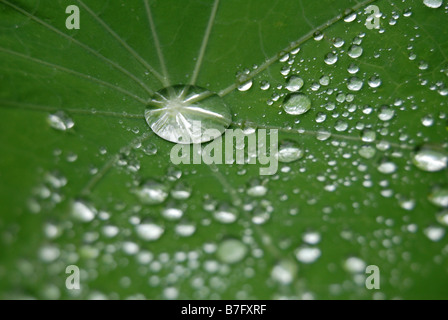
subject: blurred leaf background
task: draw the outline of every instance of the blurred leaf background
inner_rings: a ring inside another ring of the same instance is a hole
[[[0,0],[0,298],[68,299],[131,298],[164,299],[408,299],[448,298],[446,223],[448,218],[446,155],[447,141],[448,19],[446,1],[352,1],[190,0],[146,1],[49,1]],[[278,173],[272,176],[258,176],[259,165],[173,165],[168,157],[173,144],[153,134],[143,118],[146,102],[152,93],[164,87],[147,65],[163,75],[158,48],[165,62],[170,85],[189,83],[210,21],[211,28],[196,84],[219,94],[232,111],[234,127],[280,129],[280,142],[291,141],[304,153],[301,160],[280,164]],[[281,106],[289,91],[284,87],[293,75],[305,81],[300,91],[312,101],[311,109],[303,115],[288,115]],[[157,181],[169,194],[162,204],[148,205],[141,202],[134,191],[148,180]],[[424,171],[412,162],[422,145],[436,152],[440,166],[437,172]],[[381,289],[366,290],[364,268],[375,264],[381,269]],[[81,271],[81,290],[67,290],[65,268],[75,263]],[[80,30],[66,30],[66,6],[79,5],[81,21]],[[367,29],[365,8],[372,3],[381,10],[380,29]],[[151,224],[164,229],[164,233],[152,242],[139,235],[138,225]],[[244,253],[231,264],[224,249],[230,238]],[[183,213],[179,220],[169,220],[163,213],[168,207]],[[227,225],[215,217],[225,211],[237,219]],[[253,82],[248,91],[237,90],[240,79]],[[55,130],[54,116],[69,128],[65,130]],[[260,197],[249,190],[256,185],[267,192]],[[363,83],[359,91],[350,86],[356,81]],[[81,205],[86,218],[75,214]],[[186,199],[178,196],[179,190],[187,194]],[[357,48],[361,55],[349,53]]]

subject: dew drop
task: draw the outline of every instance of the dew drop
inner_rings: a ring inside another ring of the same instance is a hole
[[[303,79],[297,76],[292,76],[288,81],[287,86],[286,84],[286,89],[290,91],[291,92],[295,92],[299,91],[302,87],[304,83]]]
[[[285,140],[280,143],[278,154],[278,159],[280,162],[287,163],[295,161],[300,159],[303,157],[304,153],[303,149],[300,148],[295,141],[287,140]]]
[[[368,85],[372,88],[376,88],[380,86],[382,82],[380,78],[376,76],[371,76],[373,77],[370,77],[368,81]]]
[[[179,200],[183,200],[187,199],[191,196],[192,190],[192,188],[188,185],[185,183],[181,183],[183,182],[179,183],[171,190],[171,196],[175,199]]]
[[[428,147],[423,147],[415,153],[412,159],[413,164],[418,168],[424,171],[430,172],[434,172],[442,170],[446,168],[448,160],[448,155],[446,154]]]
[[[310,108],[311,106],[311,100],[306,95],[302,94],[293,94],[288,96],[287,96],[284,101],[282,106],[286,113],[293,115],[298,115],[306,113]]]
[[[444,208],[448,207],[448,189],[444,188],[435,188],[430,194],[428,197],[429,201],[433,204],[439,207],[444,207]]]
[[[72,216],[77,220],[83,222],[89,222],[93,220],[96,214],[96,210],[85,203],[81,201],[75,201],[72,205],[71,212],[72,210]]]
[[[359,150],[358,152],[360,156],[361,156],[364,158],[369,159],[373,158],[376,152],[375,148],[371,146],[362,146]]]
[[[224,102],[221,97],[205,89],[196,86],[176,85],[176,86],[165,88],[155,93],[154,97],[149,103],[145,113],[146,121],[155,134],[162,138],[171,142],[184,144],[199,143],[210,141],[220,136],[231,123],[232,117],[229,109]]]
[[[338,56],[336,54],[329,52],[331,53],[329,53],[325,56],[324,61],[327,65],[332,65],[336,63],[338,59]]]
[[[237,213],[235,209],[226,204],[222,204],[214,213],[214,218],[218,221],[225,224],[229,224],[235,222],[237,218]]]
[[[231,264],[239,262],[244,259],[248,251],[247,247],[244,243],[239,240],[235,239],[226,239],[220,243],[217,249],[216,254],[218,259],[222,262],[227,264]]]
[[[432,241],[436,242],[441,240],[444,236],[445,235],[445,231],[444,228],[436,226],[430,226],[424,230],[425,235]]]
[[[66,113],[62,111],[61,111],[56,112],[56,113],[48,115],[47,120],[48,123],[53,129],[61,131],[66,131],[74,127],[74,122]]]
[[[352,91],[358,91],[362,88],[363,84],[363,81],[357,77],[351,77],[348,82],[347,84],[347,88]]]
[[[391,108],[387,106],[382,106],[384,107],[381,107],[379,115],[378,113],[378,118],[383,121],[388,121],[392,119],[395,114],[395,111]]]
[[[256,197],[263,197],[267,192],[268,191],[266,186],[259,180],[257,179],[255,179],[251,181],[248,190],[247,188],[247,193],[249,196]]]
[[[140,187],[135,192],[137,196],[142,203],[150,205],[162,203],[167,198],[168,194],[168,187],[161,183],[154,180],[149,180]]]
[[[310,264],[314,262],[319,258],[321,254],[321,250],[319,248],[307,246],[304,246],[296,250],[295,254],[296,258],[298,261],[306,264]]]
[[[436,218],[439,223],[445,226],[448,226],[448,210],[445,210],[436,214]]]
[[[287,260],[283,260],[274,266],[271,272],[271,276],[273,280],[283,285],[287,285],[292,283],[296,276],[298,269],[297,264],[292,261]]]
[[[432,8],[438,8],[442,5],[443,1],[441,0],[423,0],[423,2],[427,7]]]
[[[194,224],[188,223],[179,223],[175,228],[175,233],[182,237],[187,237],[191,236],[195,233],[196,229],[196,227]]]
[[[251,79],[250,81],[245,82],[238,86],[238,90],[242,92],[247,91],[251,88],[253,83]]]
[[[384,174],[390,174],[394,173],[397,169],[397,167],[395,163],[391,162],[386,160],[386,161],[381,162],[378,167],[378,171]]]
[[[363,273],[365,272],[366,264],[362,259],[355,257],[351,257],[347,259],[344,264],[344,268],[351,273]]]
[[[151,223],[144,223],[146,224],[141,224],[136,226],[136,231],[138,236],[143,240],[148,241],[152,241],[156,240],[160,238],[164,231],[164,229],[158,225]]]
[[[357,45],[353,45],[349,47],[348,53],[349,57],[354,58],[354,59],[360,57],[362,55],[363,51],[362,47]]]

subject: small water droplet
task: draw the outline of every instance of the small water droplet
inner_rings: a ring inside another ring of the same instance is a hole
[[[344,268],[351,273],[364,273],[366,268],[366,264],[362,259],[355,257],[351,257],[347,259],[344,264]]]
[[[242,92],[247,91],[251,88],[253,83],[252,80],[250,80],[238,86],[238,90]]]
[[[138,236],[143,240],[150,241],[154,241],[159,239],[164,232],[164,229],[160,226],[156,224],[150,223],[143,223],[145,224],[140,224],[136,226],[136,231]]]
[[[324,61],[327,65],[331,65],[335,64],[338,60],[338,56],[334,53],[331,52],[329,53],[325,56]]]
[[[445,231],[444,228],[437,226],[430,226],[424,230],[425,235],[432,241],[436,242],[441,240],[444,236],[445,235]]]
[[[93,220],[96,214],[96,210],[92,207],[81,201],[74,201],[72,205],[71,212],[72,210],[72,216],[77,220],[83,222],[89,222]]]
[[[271,272],[271,276],[273,280],[283,285],[287,285],[292,283],[295,278],[298,271],[298,267],[297,264],[292,261],[287,260],[283,260],[274,266]]]
[[[390,174],[394,173],[397,169],[397,168],[396,164],[390,161],[386,160],[382,162],[381,162],[378,167],[378,171],[384,174]]]
[[[47,120],[48,124],[54,129],[61,131],[66,131],[74,127],[74,122],[66,113],[62,111],[61,111],[56,112],[56,113],[48,115]]]
[[[216,254],[219,260],[227,264],[231,264],[239,262],[243,260],[246,255],[248,250],[245,244],[239,240],[235,239],[226,239],[220,243],[217,249]]]
[[[320,257],[321,253],[320,249],[315,247],[305,246],[303,246],[296,250],[295,255],[298,261],[306,264],[310,264],[314,262]]]
[[[355,59],[356,58],[357,58],[361,56],[363,52],[363,48],[361,46],[355,45],[351,45],[348,51],[349,58],[350,57]]]
[[[448,189],[444,188],[434,188],[428,197],[429,201],[435,205],[439,207],[448,207]]]
[[[278,154],[278,160],[281,162],[287,163],[295,161],[303,157],[304,153],[303,149],[301,149],[295,141],[287,140],[283,140],[280,144]]]
[[[168,187],[161,183],[154,180],[150,180],[145,183],[139,188],[135,190],[136,195],[142,203],[150,205],[162,203],[167,198],[168,194]]]
[[[355,76],[350,78],[347,84],[347,88],[352,91],[359,91],[363,86],[363,81],[357,77]]]
[[[304,83],[303,79],[297,76],[292,76],[288,81],[285,87],[287,87],[285,88],[291,92],[294,92],[299,91],[302,87]]]

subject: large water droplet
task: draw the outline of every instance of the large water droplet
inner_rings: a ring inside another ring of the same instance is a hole
[[[239,262],[246,256],[247,252],[247,248],[245,244],[239,240],[235,239],[228,239],[221,242],[218,247],[216,254],[219,260],[223,261],[222,262],[230,264]]]
[[[432,8],[438,8],[442,5],[443,1],[441,0],[423,0],[423,2],[427,7]]]
[[[285,88],[291,92],[294,92],[299,91],[302,87],[304,83],[303,79],[299,77],[295,76],[292,76],[289,80]]]
[[[285,141],[282,141],[279,147],[278,156],[278,160],[281,162],[287,163],[295,161],[303,157],[304,153],[302,149],[298,146],[296,142],[288,140],[283,140]]]
[[[302,94],[293,94],[286,97],[286,98],[283,103],[283,109],[289,114],[295,115],[299,115],[305,113],[310,109],[311,105],[311,101],[306,95]]]
[[[48,115],[47,120],[48,124],[54,129],[61,131],[65,131],[72,128],[74,125],[74,121],[69,117],[62,111],[61,111],[56,112],[56,113]]]
[[[162,138],[172,142],[185,144],[206,142],[214,139],[221,135],[230,124],[232,119],[230,111],[224,102],[218,95],[200,87],[183,85],[176,85],[176,86],[165,88],[155,93],[154,98],[149,102],[148,107],[145,113],[145,117],[148,124],[155,133]]]
[[[447,154],[441,152],[427,147],[422,147],[413,157],[413,162],[415,166],[422,170],[430,172],[434,172],[439,171],[447,167],[448,158]]]

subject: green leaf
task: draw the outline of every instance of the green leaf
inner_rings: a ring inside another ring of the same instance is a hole
[[[446,1],[373,1],[331,0],[314,1],[228,0],[100,1],[0,0],[0,199],[2,206],[0,218],[0,297],[49,299],[86,298],[210,299],[263,299],[292,298],[343,299],[448,298],[447,227],[447,114],[448,38]],[[279,130],[279,171],[273,175],[260,175],[261,164],[173,164],[169,156],[174,144],[153,133],[145,120],[145,110],[155,92],[172,85],[194,85],[216,94],[232,112],[232,129],[242,128],[248,133],[258,129]],[[75,265],[81,269],[81,290],[66,289],[66,266]],[[66,29],[66,6],[74,4],[80,8],[80,29]],[[366,289],[367,265],[379,266],[381,280],[379,289]],[[366,28],[374,17],[379,18],[379,29]],[[367,6],[375,4],[381,13],[373,17]]]

